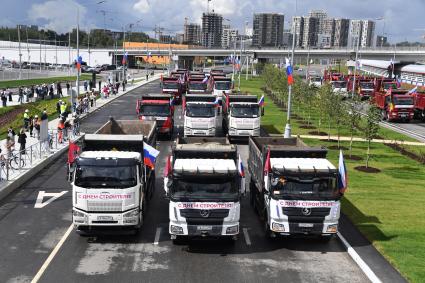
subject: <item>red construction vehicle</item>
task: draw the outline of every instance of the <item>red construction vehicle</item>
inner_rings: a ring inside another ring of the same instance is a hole
[[[395,89],[390,89],[385,92],[375,92],[375,97],[374,102],[381,110],[383,120],[392,121],[403,121],[408,122],[413,119],[414,113],[414,105],[413,96],[409,95],[407,90]]]
[[[158,134],[167,135],[171,140],[174,126],[174,97],[169,94],[143,94],[141,99],[137,100],[137,105],[136,109],[139,119],[143,121],[146,120],[156,120],[156,130]]]
[[[414,102],[414,117],[417,119],[419,119],[425,122],[425,92],[415,92],[417,93],[413,93],[412,95]]]
[[[373,97],[375,93],[374,94],[375,87],[374,80],[370,78],[366,79],[360,79],[358,83],[357,92],[361,99],[361,100],[365,100],[370,98]]]
[[[375,86],[375,93],[376,91],[380,92],[384,92],[387,91],[391,89],[398,89],[397,81],[393,79],[376,79]]]
[[[182,94],[183,93],[182,89],[183,89],[182,85],[181,78],[171,77],[163,77],[162,80],[161,84],[162,88],[162,93],[170,94],[174,96],[174,101],[177,103],[181,102]]]
[[[344,80],[344,75],[340,73],[335,70],[324,70],[324,80],[327,81],[340,81]]]

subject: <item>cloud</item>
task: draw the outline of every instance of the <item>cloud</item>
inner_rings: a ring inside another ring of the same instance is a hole
[[[138,0],[133,6],[133,8],[142,13],[147,13],[151,10],[150,3],[148,0]]]
[[[30,20],[37,21],[42,21],[46,23],[41,27],[44,28],[54,30],[60,33],[65,33],[76,27],[77,23],[77,6],[79,10],[80,22],[80,26],[86,26],[87,20],[86,18],[87,10],[85,7],[73,0],[52,0],[39,4],[33,4],[28,11],[28,16]]]

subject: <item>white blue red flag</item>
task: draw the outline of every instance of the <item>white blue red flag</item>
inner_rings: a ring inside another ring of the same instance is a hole
[[[206,83],[208,81],[208,77],[206,75],[205,77],[202,81],[202,83]]]
[[[263,107],[265,103],[265,99],[264,95],[262,95],[258,103],[259,105],[259,106]]]
[[[77,61],[77,69],[80,70],[81,69],[82,61],[82,56],[78,56]]]
[[[160,152],[151,146],[144,142],[143,143],[143,147],[144,161],[145,165],[153,169],[155,168],[155,165],[156,159]]]
[[[286,67],[287,79],[288,85],[292,85],[294,83],[293,72],[293,71],[289,58],[286,58]]]
[[[413,88],[414,89],[409,90],[408,94],[413,94],[417,92],[417,88],[419,88],[417,86]]]
[[[214,102],[215,107],[216,105],[216,108],[219,104],[219,98],[217,95]]]
[[[348,177],[346,167],[344,161],[342,150],[340,150],[339,158],[339,162],[338,169],[339,175],[338,186],[341,193],[344,193],[347,188],[348,182]]]
[[[125,52],[124,57],[123,55],[122,63],[123,65],[127,63],[128,53],[129,52]]]
[[[245,174],[242,160],[240,155],[239,154],[238,161],[238,170],[239,174],[243,179],[245,176]]]

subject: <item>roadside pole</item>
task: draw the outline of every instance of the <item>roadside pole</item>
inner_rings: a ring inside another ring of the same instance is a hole
[[[352,91],[351,97],[353,100],[354,96],[356,81],[357,69],[358,53],[360,45],[360,38],[358,35],[357,40],[357,44],[355,60],[354,73],[352,89]]]
[[[291,99],[292,85],[290,84],[288,84],[288,98],[287,117],[287,122],[285,127],[284,138],[290,138],[291,136],[290,115],[291,117]],[[295,32],[295,27],[293,30],[292,49],[290,64],[292,67],[293,65],[294,60],[295,40],[296,35]]]
[[[125,28],[124,26],[123,37],[123,57],[122,61],[123,73],[122,83],[124,84],[125,76],[125,68],[127,64],[127,63],[128,62],[124,61],[125,55],[125,45],[126,35]]]
[[[22,57],[21,46],[20,29],[20,25],[18,25],[18,38],[19,44],[18,42],[19,50],[19,79],[23,78],[22,77]]]
[[[77,99],[79,95],[79,88],[80,76],[81,62],[79,62],[79,56],[80,58],[79,49],[79,9],[77,5],[77,66],[79,66],[79,68],[77,68],[77,72],[76,91],[76,95]],[[74,96],[72,90],[71,93],[71,112],[74,113]]]

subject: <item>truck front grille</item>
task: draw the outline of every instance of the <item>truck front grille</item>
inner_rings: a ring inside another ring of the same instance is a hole
[[[209,210],[189,209],[184,209],[180,210],[180,215],[185,218],[188,225],[222,225],[223,223],[224,218],[228,217],[229,213],[229,209],[217,209]],[[206,216],[205,212],[208,212],[208,215]],[[204,216],[200,214],[203,212]]]
[[[122,201],[110,201],[106,202],[96,201],[87,201],[87,207],[89,212],[117,212],[122,211]]]
[[[290,222],[301,223],[323,223],[325,217],[329,215],[330,211],[330,208],[310,208],[310,214],[306,215],[307,214],[303,213],[303,208],[293,207],[282,207],[282,212],[283,214],[288,216],[288,221]]]

